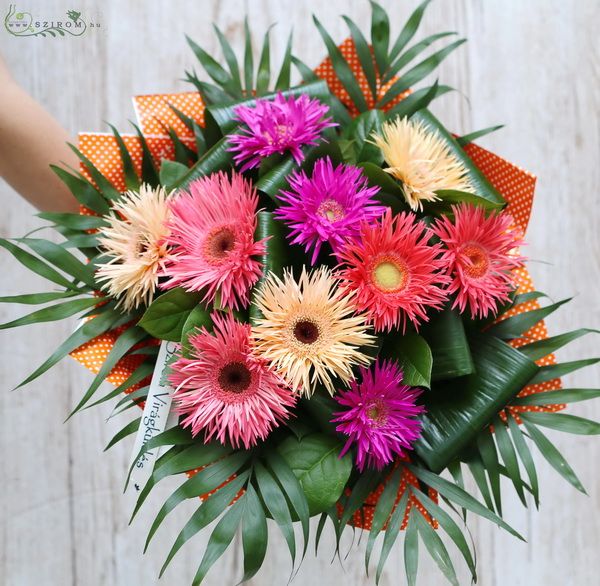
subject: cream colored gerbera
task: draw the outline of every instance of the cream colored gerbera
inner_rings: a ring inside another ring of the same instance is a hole
[[[139,192],[128,191],[114,205],[115,217],[109,219],[109,227],[102,229],[99,241],[109,259],[106,263],[100,264],[97,275],[103,289],[110,295],[118,299],[118,304],[128,311],[150,303],[158,282],[158,275],[167,257],[167,248],[165,240],[169,232],[167,226],[169,216],[168,195],[163,188],[154,189],[147,185],[142,185]]]
[[[385,171],[403,183],[402,187],[406,201],[412,210],[422,210],[423,203],[441,199],[435,192],[441,190],[455,190],[471,192],[473,188],[467,174],[467,170],[460,160],[453,155],[445,143],[436,133],[421,122],[412,122],[407,117],[384,123],[381,134],[373,135],[373,143],[380,148],[388,166]]]
[[[271,273],[263,284],[257,297],[256,304],[263,316],[252,329],[256,352],[272,364],[276,371],[283,376],[294,390],[310,397],[318,383],[322,383],[331,395],[335,391],[332,379],[336,375],[346,384],[353,378],[352,367],[356,365],[367,365],[372,359],[360,351],[359,347],[373,345],[375,338],[366,332],[365,318],[361,314],[355,315],[351,297],[341,291],[337,281],[328,269],[323,267],[309,274],[304,268],[298,283],[289,271],[284,274],[283,280]]]

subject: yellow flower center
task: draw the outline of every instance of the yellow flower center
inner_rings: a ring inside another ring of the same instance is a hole
[[[250,386],[251,380],[251,373],[245,364],[241,362],[232,362],[222,367],[218,376],[218,383],[223,391],[236,394],[242,393]]]
[[[475,243],[471,243],[462,248],[461,255],[464,260],[461,264],[463,269],[467,276],[474,279],[478,279],[486,275],[489,269],[490,262],[487,251],[482,247]]]
[[[317,213],[321,217],[325,218],[331,222],[337,221],[343,218],[345,214],[345,211],[342,205],[336,201],[332,199],[325,199],[319,206]]]
[[[223,259],[230,252],[234,249],[236,242],[235,233],[233,229],[227,226],[221,226],[214,229],[207,237],[204,244],[204,251],[206,255],[210,260],[219,261]]]
[[[409,277],[408,268],[405,262],[401,259],[384,256],[375,263],[371,271],[371,276],[375,286],[383,292],[389,293],[400,291],[406,287]]]

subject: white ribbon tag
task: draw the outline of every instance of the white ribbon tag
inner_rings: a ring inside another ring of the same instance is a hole
[[[173,390],[166,379],[167,368],[178,346],[177,342],[162,341],[160,346],[156,364],[152,377],[148,394],[133,449],[131,461],[136,458],[143,446],[151,439],[177,423],[177,415],[171,411],[171,406]],[[145,452],[135,463],[132,470],[128,486],[127,493],[133,495],[137,499],[137,494],[142,490],[152,473],[155,461],[166,446],[162,446]]]

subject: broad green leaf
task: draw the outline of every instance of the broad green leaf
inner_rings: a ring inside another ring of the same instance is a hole
[[[265,557],[267,548],[268,536],[266,517],[261,503],[253,486],[249,484],[246,490],[244,511],[242,519],[242,542],[244,561],[243,560],[244,570],[242,581],[246,581],[252,578],[258,571],[262,565]]]
[[[422,515],[416,513],[415,517],[418,530],[423,541],[431,556],[438,566],[448,581],[454,586],[458,586],[458,580],[454,568],[447,550],[438,534],[425,519]]]
[[[409,209],[406,202],[401,186],[387,173],[377,165],[371,162],[357,163],[357,167],[361,168],[366,177],[368,178],[370,186],[376,186],[380,187],[380,192],[375,195],[374,199],[391,208],[394,213],[396,214]]]
[[[539,450],[542,455],[558,473],[580,492],[587,494],[581,482],[569,464],[558,450],[536,426],[525,418],[523,421],[529,435]]]
[[[432,315],[430,321],[422,326],[421,333],[431,348],[433,359],[431,377],[432,381],[446,380],[474,373],[474,366],[468,341],[465,331],[462,318],[458,311],[447,308]]]
[[[236,532],[244,513],[245,503],[245,498],[242,497],[228,509],[216,526],[211,535],[208,544],[201,562],[193,581],[193,586],[197,586],[202,583],[207,573],[213,565],[225,551],[231,542]]]
[[[201,302],[202,297],[200,293],[188,292],[181,288],[175,288],[164,293],[154,300],[146,310],[138,325],[143,328],[151,335],[162,340],[180,341],[183,327],[192,310]]]
[[[336,502],[342,493],[352,470],[352,458],[348,453],[343,458],[338,457],[344,444],[335,438],[318,433],[314,433],[299,440],[291,436],[278,445],[278,451],[288,464],[298,479],[306,498],[311,516],[326,511]]]
[[[361,112],[367,111],[368,106],[357,79],[340,50],[329,34],[317,18],[313,14],[313,20],[326,46],[328,54],[336,74],[356,107]]]
[[[525,541],[523,537],[502,519],[474,498],[464,490],[447,480],[430,471],[412,464],[407,464],[408,468],[421,480],[426,484],[450,500],[476,514],[489,520],[510,533],[519,539]]]
[[[184,189],[188,188],[190,183],[194,180],[218,171],[224,171],[230,169],[233,163],[232,153],[228,150],[230,145],[227,141],[227,137],[223,137],[198,159],[198,161],[189,169],[186,175],[182,176],[179,181],[172,185],[172,189]]]
[[[59,320],[72,316],[79,313],[84,310],[97,305],[100,299],[95,298],[84,298],[67,301],[51,306],[40,309],[20,318],[14,320],[0,325],[0,330],[27,325]]]
[[[473,193],[455,190],[439,190],[435,192],[442,200],[427,204],[426,211],[432,212],[441,215],[442,213],[451,211],[451,206],[460,203],[466,203],[480,207],[482,207],[487,210],[498,210],[502,208],[502,204],[488,200]]]
[[[370,162],[379,165],[383,162],[383,156],[380,149],[372,142],[372,137],[373,133],[380,133],[385,117],[384,113],[379,110],[369,110],[357,116],[348,128],[348,137],[353,140],[357,153],[356,158],[358,162]]]
[[[520,427],[511,415],[507,414],[508,427],[515,446],[528,476],[532,494],[535,502],[536,508],[539,508],[539,485],[534,461],[530,450],[520,429]]]
[[[182,327],[181,342],[184,351],[189,350],[189,345],[188,341],[190,336],[198,332],[202,328],[209,330],[211,330],[213,325],[210,310],[201,303],[192,309]]]
[[[600,434],[600,423],[584,418],[569,414],[557,413],[531,412],[519,413],[522,419],[537,425],[564,432],[573,434],[588,435],[595,435]]]
[[[218,490],[217,492],[213,494],[201,505],[197,509],[181,531],[171,549],[161,569],[159,577],[163,575],[170,562],[182,546],[190,539],[222,514],[247,481],[249,474],[248,472],[244,472]]]
[[[488,331],[495,336],[507,340],[521,337],[524,334],[532,327],[555,311],[563,305],[569,302],[572,298],[568,298],[545,307],[525,312],[506,318],[492,326]]]
[[[574,331],[530,343],[519,347],[519,350],[533,360],[538,360],[566,345],[572,341],[590,333],[600,333],[600,330],[585,328],[574,330]]]
[[[413,333],[409,333],[404,335],[400,334],[388,337],[384,343],[380,354],[384,357],[391,358],[398,361],[403,371],[403,383],[409,386],[430,388],[431,384],[431,375],[433,359],[431,350],[424,338],[417,334]]]
[[[541,406],[565,403],[571,403],[589,400],[600,397],[600,389],[583,389],[576,388],[572,389],[563,389],[555,391],[547,391],[539,393],[534,393],[526,396],[516,397],[511,403],[511,405],[532,405]]]
[[[528,383],[538,370],[536,365],[517,350],[493,336],[473,332],[469,338],[470,346],[475,369],[473,374],[458,379],[436,382],[429,393],[423,395],[426,411],[421,417],[423,425],[422,437],[415,443],[415,451],[427,464],[430,469],[436,472],[443,470],[464,448],[470,444],[482,428]]]
[[[186,165],[179,162],[164,159],[162,162],[159,174],[161,184],[168,190],[173,189],[183,178],[188,173],[188,168]]]

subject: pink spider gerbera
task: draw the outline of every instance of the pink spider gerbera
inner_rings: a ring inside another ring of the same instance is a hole
[[[328,106],[305,94],[298,97],[290,96],[286,98],[280,92],[273,100],[257,99],[254,106],[241,105],[235,108],[236,118],[247,126],[238,134],[229,135],[228,140],[232,146],[229,150],[235,152],[234,159],[237,164],[243,164],[241,168],[242,172],[260,165],[261,159],[277,153],[283,154],[289,151],[299,165],[304,159],[301,147],[307,145],[317,145],[323,130],[336,124],[327,116]]]
[[[515,288],[513,270],[523,264],[524,258],[519,253],[517,248],[523,244],[519,231],[513,228],[513,220],[511,216],[503,213],[491,213],[487,218],[483,208],[467,204],[453,206],[454,219],[447,217],[439,218],[434,224],[432,229],[444,246],[442,258],[443,263],[452,279],[448,288],[449,294],[456,294],[452,307],[458,307],[461,313],[469,307],[472,318],[479,317],[484,319],[489,313],[496,314],[498,303],[509,301],[509,293]]]
[[[250,342],[250,326],[236,321],[232,315],[215,312],[211,315],[214,326],[212,334],[203,327],[190,339],[192,358],[181,357],[171,365],[170,381],[175,388],[174,399],[177,412],[184,416],[182,426],[191,428],[194,437],[204,430],[206,443],[214,437],[224,445],[227,441],[236,449],[242,444],[246,449],[265,439],[272,429],[289,416],[289,409],[295,405],[295,396],[280,376],[273,372],[266,362],[253,355]]]
[[[377,332],[400,328],[404,333],[409,320],[417,329],[420,323],[429,320],[425,312],[430,308],[440,308],[448,295],[442,288],[449,282],[448,277],[440,273],[440,269],[444,266],[439,257],[441,249],[439,244],[428,244],[432,232],[412,213],[402,213],[394,217],[389,209],[379,221],[371,225],[362,224],[359,240],[351,243],[338,255],[344,265],[340,272],[342,286],[356,293],[354,302],[359,312],[365,312]]]
[[[352,381],[350,389],[340,391],[334,398],[346,410],[334,413],[336,417],[331,421],[339,424],[335,429],[349,437],[339,457],[343,456],[355,443],[357,451],[356,462],[358,470],[362,472],[366,466],[380,470],[386,465],[392,462],[396,456],[403,457],[420,435],[421,423],[416,417],[424,411],[424,407],[415,404],[422,391],[402,384],[403,374],[397,363],[390,361],[377,362],[372,369],[361,368],[361,382]]]
[[[253,186],[239,174],[233,172],[231,179],[222,171],[192,182],[188,192],[178,195],[171,203],[170,234],[166,242],[173,247],[172,254],[163,275],[170,278],[161,287],[166,288],[182,287],[189,291],[206,291],[205,301],[211,302],[219,292],[221,306],[237,308],[248,305],[249,291],[262,274],[262,265],[255,257],[264,253],[265,240],[254,242],[258,197]]]
[[[379,187],[368,187],[367,179],[357,167],[341,164],[334,167],[329,157],[316,160],[311,177],[308,177],[304,171],[297,171],[288,179],[291,191],[282,191],[279,196],[284,205],[275,212],[276,217],[282,219],[291,229],[289,237],[292,243],[303,245],[307,253],[312,248],[311,264],[315,264],[323,242],[329,242],[335,254],[349,241],[354,239],[358,236],[362,222],[368,222],[382,215],[386,208],[378,204],[373,198],[379,191]]]

